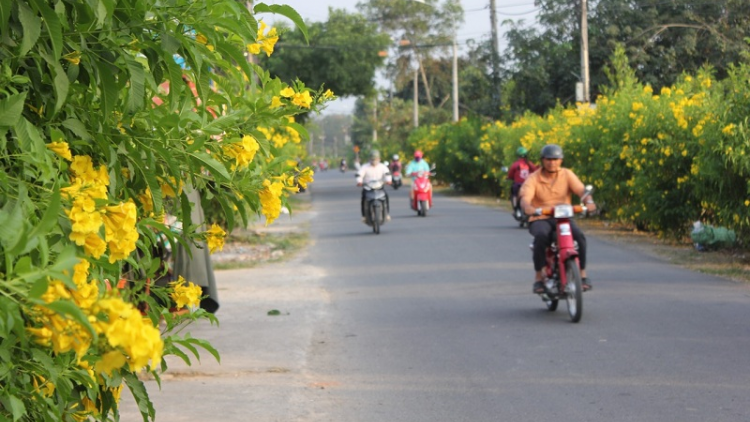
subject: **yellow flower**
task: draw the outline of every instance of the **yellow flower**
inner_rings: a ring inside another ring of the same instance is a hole
[[[198,286],[191,282],[186,282],[182,276],[180,276],[177,281],[169,283],[173,290],[170,296],[175,302],[178,309],[181,309],[187,306],[190,307],[196,307],[200,305],[200,301],[202,294],[202,290],[200,286]]]
[[[260,44],[256,43],[252,44],[248,44],[247,47],[249,51],[251,54],[256,55],[260,54],[261,46]]]
[[[273,96],[272,99],[271,103],[270,108],[277,108],[283,106],[283,104],[278,96]]]
[[[207,44],[207,37],[203,34],[197,34],[195,38],[196,42],[205,45]]]
[[[288,98],[293,97],[295,94],[294,90],[290,87],[286,87],[280,91],[280,95],[283,97]]]
[[[211,228],[206,232],[206,239],[209,250],[211,254],[218,250],[222,250],[224,245],[224,240],[227,233],[216,224],[212,224]]]
[[[96,371],[100,373],[106,373],[107,375],[111,375],[112,371],[122,368],[127,362],[126,356],[122,354],[119,350],[115,350],[104,353],[102,356],[101,360],[96,363],[95,366]]]
[[[245,135],[240,142],[236,142],[231,144],[225,145],[223,149],[224,154],[229,157],[234,159],[235,161],[232,165],[232,170],[239,168],[240,169],[246,168],[252,161],[257,151],[259,150],[260,146],[256,139],[249,135]]]
[[[333,97],[334,97],[334,93],[329,89],[328,89],[323,93],[323,97],[326,99],[329,99]]]
[[[63,58],[72,64],[77,65],[81,64],[80,63],[80,59],[81,53],[78,51],[74,51],[72,52],[62,56],[62,58]]]
[[[722,133],[725,135],[733,135],[736,127],[736,125],[732,123],[729,124],[722,129]]]
[[[312,102],[312,98],[308,91],[300,93],[295,93],[292,99],[292,103],[300,107],[305,108],[310,108]]]
[[[136,207],[132,200],[113,206],[105,207],[105,213],[103,219],[105,230],[105,239],[108,244],[110,252],[109,259],[110,263],[127,258],[136,248],[136,243],[139,236],[135,226],[137,218],[136,215]]]
[[[266,225],[271,224],[279,215],[281,211],[281,195],[283,194],[284,184],[283,182],[275,182],[271,183],[267,178],[263,183],[264,189],[260,191],[259,196],[261,203],[261,210],[266,219]]]
[[[309,183],[311,183],[314,181],[313,176],[313,171],[309,166],[300,172],[297,178],[297,182],[303,189],[307,189]]]
[[[46,145],[47,148],[66,160],[71,161],[72,159],[72,155],[69,146],[66,142],[52,142]]]

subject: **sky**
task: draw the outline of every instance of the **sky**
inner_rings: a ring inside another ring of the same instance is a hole
[[[470,39],[480,40],[489,38],[491,33],[491,27],[489,9],[489,0],[460,0],[464,11],[464,22],[457,30],[457,39],[459,48]],[[315,21],[319,22],[327,20],[329,7],[356,12],[356,4],[359,0],[260,0],[266,4],[286,4],[295,9],[305,21]],[[534,0],[496,0],[499,49],[501,54],[505,49],[506,45],[503,35],[503,27],[502,22],[506,20],[523,20],[528,24],[533,23],[538,9],[534,4]],[[343,98],[335,101],[328,106],[324,113],[352,113],[355,98]],[[261,15],[257,16],[272,23],[276,17]]]

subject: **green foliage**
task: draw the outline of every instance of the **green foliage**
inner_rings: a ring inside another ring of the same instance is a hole
[[[386,49],[390,42],[388,36],[377,32],[377,26],[358,14],[350,14],[343,10],[331,9],[327,22],[315,22],[308,25],[309,37],[300,30],[282,29],[276,53],[270,57],[261,57],[261,63],[272,75],[289,82],[299,79],[313,86],[325,85],[339,96],[350,96],[367,95],[372,92],[375,72],[384,60],[377,53]]]
[[[729,67],[728,78],[717,82],[709,68],[702,69],[693,76],[685,75],[676,83],[655,92],[653,88],[638,81],[628,63],[624,50],[620,49],[614,54],[608,73],[611,83],[593,106],[558,106],[544,116],[528,113],[507,125],[500,122],[482,127],[477,133],[472,122],[463,120],[458,124],[419,129],[411,138],[412,144],[424,148],[426,157],[443,165],[440,174],[444,180],[467,190],[477,190],[472,183],[489,182],[499,186],[503,178],[500,168],[511,164],[515,158],[513,151],[521,145],[530,150],[530,158],[536,159],[543,145],[553,143],[561,145],[565,152],[564,165],[574,170],[584,182],[595,185],[597,201],[609,217],[672,237],[685,237],[694,220],[735,230],[741,242],[750,234],[750,159],[748,119],[744,112],[750,104],[750,65],[743,63]],[[474,151],[475,140],[479,140],[478,157],[473,163],[467,160]]]
[[[261,212],[272,222],[290,193],[311,180],[310,172],[295,167],[305,129],[293,122],[293,115],[316,110],[332,95],[309,89],[301,82],[284,83],[245,59],[247,50],[272,51],[276,38],[262,27],[244,4],[229,0],[187,1],[128,0],[89,2],[74,0],[0,0],[0,273],[5,281],[0,288],[0,404],[0,420],[54,421],[118,419],[118,398],[123,384],[132,390],[145,421],[156,414],[137,372],[147,371],[158,378],[164,353],[197,358],[201,348],[218,358],[215,348],[204,341],[174,334],[193,321],[214,317],[199,308],[185,314],[171,314],[170,307],[193,307],[199,300],[199,287],[177,283],[164,288],[149,285],[166,273],[159,249],[167,238],[171,244],[205,241],[211,250],[220,246],[224,238],[219,226],[207,230],[203,221],[193,221],[192,192],[206,203],[217,204],[227,230]],[[257,4],[255,11],[281,13],[301,25],[301,18],[289,7]],[[157,328],[164,319],[164,333]]]

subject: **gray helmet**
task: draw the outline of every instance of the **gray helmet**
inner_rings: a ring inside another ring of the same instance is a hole
[[[558,145],[554,144],[548,144],[543,147],[541,151],[541,158],[552,159],[563,159],[564,157],[562,148]]]
[[[370,159],[372,160],[376,159],[380,159],[380,152],[377,150],[372,150],[370,153]]]

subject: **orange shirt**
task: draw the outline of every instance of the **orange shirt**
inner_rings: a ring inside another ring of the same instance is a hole
[[[533,173],[528,177],[522,186],[519,194],[520,198],[530,204],[535,208],[544,208],[551,207],[562,204],[571,204],[571,197],[572,193],[583,192],[584,186],[578,177],[570,170],[566,168],[561,168],[555,177],[551,177],[541,170]],[[533,221],[544,218],[550,218],[547,216],[531,216],[528,221]]]

